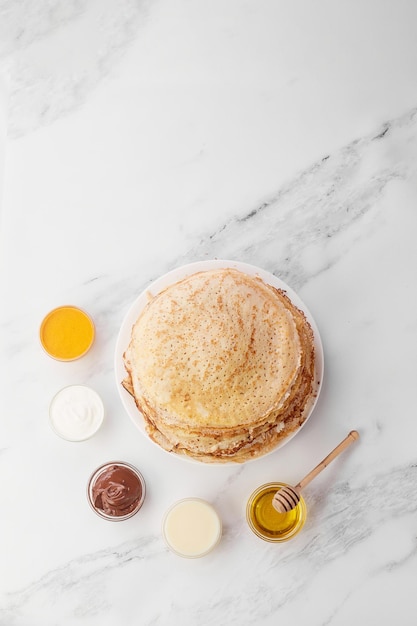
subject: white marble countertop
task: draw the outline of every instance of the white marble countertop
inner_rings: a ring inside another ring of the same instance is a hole
[[[8,128],[1,219],[1,446],[0,622],[1,626],[134,625],[276,625],[290,620],[300,626],[415,625],[417,617],[417,424],[414,406],[417,338],[416,247],[417,207],[417,4],[411,0],[316,2],[165,0],[51,0],[32,3],[5,1],[0,6],[1,55]],[[117,334],[127,310],[139,293],[157,277],[185,263],[216,258],[244,261],[274,273],[299,293],[319,326],[325,353],[325,381],[316,409],[305,427],[283,449],[242,466],[192,465],[159,449],[141,434],[124,411],[116,385],[113,361]],[[362,439],[305,489],[309,517],[302,532],[287,544],[271,545],[253,536],[245,521],[246,500],[256,487],[271,480],[297,481],[354,427]],[[160,533],[161,517],[173,501],[195,495],[213,502],[224,523],[223,540],[213,553],[199,560],[181,559],[167,550]],[[85,499],[86,480],[96,465],[115,459],[131,462],[142,471],[149,491],[141,512],[126,522],[111,524],[94,515]],[[104,426],[92,440],[74,445],[58,438],[48,425],[48,405],[56,390],[72,382],[89,384],[101,394],[107,411]],[[87,357],[72,363],[59,363],[44,355],[37,338],[40,321],[51,308],[68,302],[87,309],[95,320],[98,338]]]

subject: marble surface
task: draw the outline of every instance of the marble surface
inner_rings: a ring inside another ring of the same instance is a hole
[[[417,4],[404,0],[283,3],[272,0],[118,0],[44,0],[36,2],[0,2],[1,99],[7,109],[7,141],[1,131],[4,170],[1,221],[1,447],[0,624],[4,626],[131,625],[272,625],[290,620],[301,626],[348,626],[352,623],[415,626],[417,611],[417,468],[415,398],[417,223]],[[319,326],[325,353],[325,382],[314,414],[297,436],[277,452],[242,466],[196,466],[163,452],[142,435],[123,410],[112,363],[118,330],[132,301],[155,278],[185,263],[215,258],[238,260],[264,268],[287,282],[303,299]],[[287,544],[269,545],[252,534],[245,521],[245,502],[256,487],[271,480],[297,481],[353,428],[358,428],[362,439],[305,489],[309,517],[302,532]],[[167,551],[159,530],[163,513],[176,499],[194,495],[212,501],[224,523],[223,541],[211,555],[199,560],[184,560]],[[85,494],[87,478],[97,465],[117,458],[139,466],[149,491],[140,514],[120,524],[104,522],[89,509]],[[70,444],[55,436],[48,424],[48,405],[55,391],[70,383],[87,383],[102,395],[107,412],[102,430],[89,442]],[[39,321],[52,307],[69,302],[87,309],[96,321],[97,339],[91,352],[79,362],[60,363],[46,357],[38,342]]]

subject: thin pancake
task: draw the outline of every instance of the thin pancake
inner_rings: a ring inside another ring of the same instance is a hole
[[[235,460],[239,462],[264,453],[302,423],[306,405],[313,392],[314,364],[313,334],[305,316],[292,303],[285,293],[266,284],[262,280],[231,269],[197,273],[167,288],[150,301],[134,325],[130,343],[125,355],[125,364],[128,375],[123,384],[133,396],[146,421],[149,435],[163,448],[177,453],[190,455],[203,461]]]

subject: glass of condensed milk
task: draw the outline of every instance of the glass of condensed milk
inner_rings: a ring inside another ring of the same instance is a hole
[[[177,502],[170,507],[163,518],[162,527],[162,532],[165,542],[172,551],[179,556],[187,558],[196,558],[204,556],[211,552],[220,541],[222,532],[222,524],[219,516],[211,504],[200,498],[187,498]]]

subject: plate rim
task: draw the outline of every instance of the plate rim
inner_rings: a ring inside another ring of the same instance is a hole
[[[310,418],[317,404],[323,384],[324,370],[324,353],[322,341],[318,327],[310,311],[296,291],[283,280],[271,272],[255,265],[240,261],[221,259],[210,259],[197,261],[178,266],[161,275],[149,283],[147,287],[143,289],[129,306],[124,316],[116,338],[114,354],[114,370],[119,397],[126,412],[131,420],[138,429],[151,443],[171,456],[189,462],[207,465],[241,465],[251,461],[259,460],[275,452],[291,441],[302,429]],[[267,283],[286,292],[294,305],[304,313],[313,330],[315,354],[315,395],[308,409],[308,414],[299,428],[286,437],[273,448],[264,454],[238,463],[232,460],[207,463],[182,454],[176,454],[164,449],[149,437],[145,427],[145,420],[135,403],[133,398],[121,384],[126,374],[123,359],[123,355],[127,348],[130,340],[132,326],[149,300],[149,293],[154,297],[164,289],[176,282],[200,271],[207,270],[232,268],[246,273],[253,276],[258,276]]]

